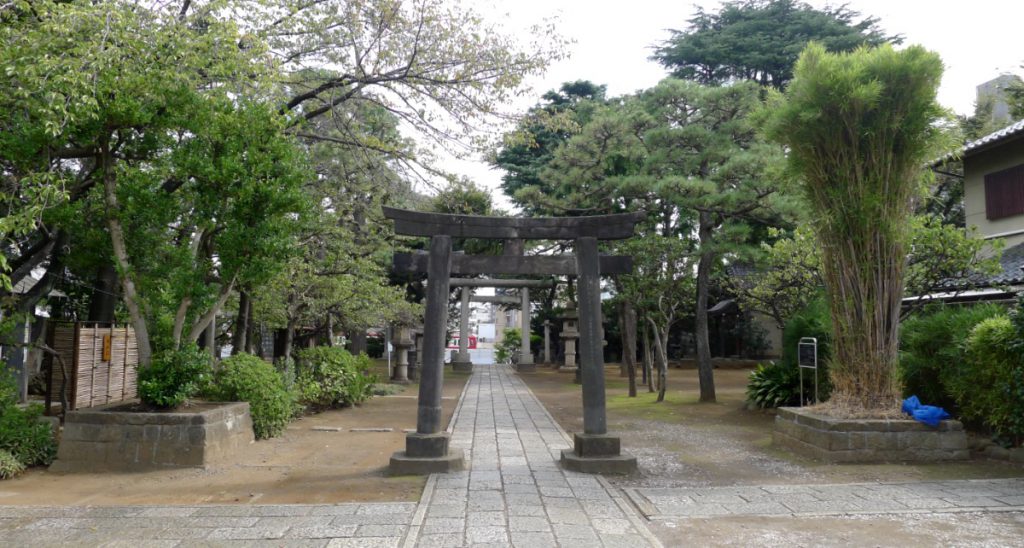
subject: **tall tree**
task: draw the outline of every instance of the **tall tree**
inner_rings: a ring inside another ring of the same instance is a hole
[[[530,109],[519,123],[516,130],[506,135],[502,146],[493,157],[491,164],[506,171],[502,178],[502,190],[513,202],[528,213],[543,212],[541,205],[530,199],[521,199],[516,196],[523,189],[532,189],[543,194],[551,194],[555,189],[549,187],[541,177],[542,170],[552,159],[556,148],[565,142],[589,121],[594,111],[605,99],[605,86],[586,81],[576,81],[562,84],[559,89],[545,93],[541,103]]]
[[[878,25],[878,18],[864,17],[844,6],[819,10],[796,0],[740,0],[724,3],[718,12],[710,13],[699,7],[685,30],[671,30],[672,36],[657,48],[653,58],[670,70],[674,76],[707,84],[721,84],[738,80],[749,80],[779,89],[783,88],[793,77],[793,66],[799,54],[810,41],[821,42],[829,51],[850,51],[862,45],[876,45],[886,42],[901,43],[901,36],[886,36]]]
[[[821,45],[811,44],[800,57],[793,80],[784,97],[772,105],[767,131],[772,138],[788,147],[788,163],[800,179],[800,186],[811,214],[811,222],[822,250],[822,264],[834,330],[832,376],[836,390],[832,398],[869,409],[893,407],[897,393],[893,372],[897,358],[899,324],[914,199],[920,195],[922,165],[935,153],[943,135],[938,122],[945,114],[935,99],[942,72],[940,57],[915,45],[899,52],[888,45],[847,54],[830,54]]]

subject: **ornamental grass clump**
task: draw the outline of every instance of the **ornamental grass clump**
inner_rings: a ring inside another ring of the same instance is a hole
[[[888,408],[894,404],[899,392],[893,379],[898,355],[898,334],[911,212],[922,187],[922,170],[931,153],[935,152],[943,135],[938,124],[945,113],[935,100],[942,73],[940,57],[916,45],[897,52],[889,45],[842,54],[829,53],[820,45],[810,44],[802,54],[795,68],[795,76],[783,96],[777,96],[767,116],[767,136],[787,147],[789,166],[805,199],[822,256],[822,264],[834,334],[831,374],[834,386],[833,401],[867,409]]]

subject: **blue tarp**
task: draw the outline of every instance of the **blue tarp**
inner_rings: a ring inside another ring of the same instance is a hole
[[[911,416],[918,421],[933,427],[937,427],[941,420],[947,419],[951,417],[944,409],[936,406],[926,405],[921,404],[917,395],[913,395],[903,401],[902,407],[902,411]]]

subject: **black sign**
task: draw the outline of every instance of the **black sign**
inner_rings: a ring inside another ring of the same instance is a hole
[[[816,367],[816,345],[813,343],[800,343],[799,348],[798,365],[805,367]]]

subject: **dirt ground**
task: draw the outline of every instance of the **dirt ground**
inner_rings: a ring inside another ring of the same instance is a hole
[[[37,505],[122,505],[259,503],[264,504],[400,501],[418,501],[425,483],[426,477],[385,477],[385,471],[391,454],[404,449],[406,429],[415,428],[418,386],[410,383],[395,395],[374,397],[359,407],[329,411],[305,417],[292,423],[282,437],[255,442],[233,463],[209,468],[117,474],[106,473],[58,474],[35,468],[14,479],[0,482],[0,504]],[[446,373],[442,404],[446,422],[450,419],[468,375]],[[350,431],[371,428],[392,429],[387,432]]]
[[[1024,476],[1024,466],[976,458],[964,463],[915,465],[897,464],[863,465],[830,465],[807,459],[771,447],[772,413],[745,409],[745,386],[750,370],[721,368],[715,371],[717,404],[699,404],[696,369],[670,369],[666,401],[658,405],[642,385],[637,398],[627,398],[627,380],[619,377],[618,365],[606,367],[609,431],[621,436],[623,449],[638,457],[640,472],[626,477],[608,477],[619,487],[689,487],[794,483],[841,483],[1013,477]],[[1024,546],[1024,512],[1003,513],[960,513],[821,516],[730,517],[650,521],[648,525],[666,546],[908,546]],[[582,404],[580,387],[572,383],[572,375],[541,369],[522,377],[563,428],[570,432],[582,431]]]
[[[611,480],[622,487],[691,487],[791,483],[828,483],[889,482],[1024,476],[1024,466],[979,458],[967,462],[940,464],[831,465],[800,457],[770,446],[774,413],[745,409],[745,388],[750,369],[715,369],[717,404],[698,404],[698,383],[696,369],[669,369],[666,401],[659,404],[645,386],[638,387],[638,398],[627,398],[627,379],[620,378],[618,364],[606,366],[609,431],[621,436],[623,448],[638,458],[640,473]],[[524,374],[523,378],[560,425],[570,433],[582,431],[582,403],[580,387],[572,383],[572,375],[539,367],[536,373]]]

